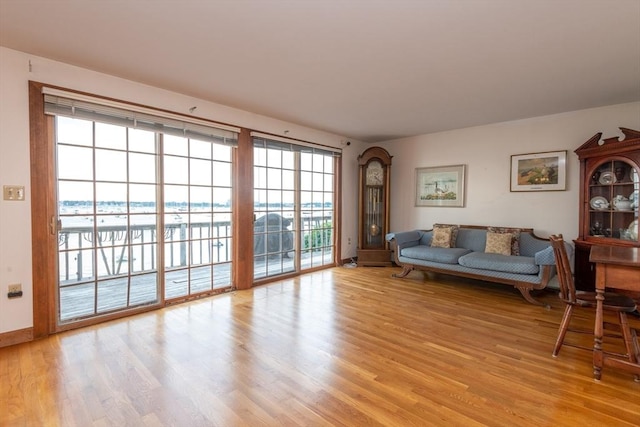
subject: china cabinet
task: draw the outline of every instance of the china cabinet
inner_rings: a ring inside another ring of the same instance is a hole
[[[391,253],[385,235],[389,232],[390,176],[391,157],[387,151],[380,147],[371,147],[363,152],[358,158],[359,170],[359,226],[357,256],[357,266],[392,266]]]
[[[640,247],[638,232],[640,153],[640,132],[625,128],[620,128],[624,136],[623,140],[616,137],[602,139],[602,133],[596,134],[575,151],[580,161],[580,193],[579,234],[575,242],[575,283],[577,288],[583,290],[593,290],[595,286],[595,270],[593,264],[588,261],[592,245]]]

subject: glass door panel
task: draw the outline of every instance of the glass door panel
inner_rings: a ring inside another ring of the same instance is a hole
[[[231,199],[232,189],[231,169],[232,148],[211,142],[165,135],[163,139],[164,193],[165,230],[164,237],[165,299],[183,298],[196,294],[222,290],[230,288],[232,283],[231,269],[232,255]]]
[[[639,185],[638,172],[631,164],[617,160],[601,163],[595,170],[589,183],[589,234],[591,239],[608,238],[632,241],[638,242],[638,201],[637,203]]]
[[[58,284],[57,288],[58,324],[66,323],[159,302],[159,287],[157,273],[157,163],[155,134],[87,120],[59,117],[55,121],[58,223]]]
[[[296,220],[295,215],[295,174],[294,153],[277,149],[255,147],[254,152],[254,277],[257,279],[296,271],[295,260],[294,237]]]
[[[335,263],[333,211],[335,190],[334,172],[335,158],[329,153],[321,153],[305,147],[258,139],[254,144],[254,275],[256,279],[327,265]]]
[[[333,220],[334,198],[334,158],[329,155],[307,152],[302,152],[300,165],[301,181],[301,239],[302,243],[301,268],[305,269],[334,263],[334,243]]]

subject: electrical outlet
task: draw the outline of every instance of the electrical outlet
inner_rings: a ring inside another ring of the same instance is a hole
[[[9,201],[24,201],[25,197],[25,193],[24,186],[16,186],[5,185],[3,188],[3,199]]]
[[[14,298],[21,297],[23,294],[21,284],[13,284],[8,286],[8,295],[7,293],[8,298]]]

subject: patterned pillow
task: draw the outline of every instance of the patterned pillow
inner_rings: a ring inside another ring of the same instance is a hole
[[[508,233],[487,232],[486,241],[485,253],[492,253],[506,255],[511,255],[511,251],[512,235]]]
[[[434,224],[433,229],[434,227],[434,231],[437,228],[450,228],[451,230],[451,235],[450,246],[448,247],[456,247],[456,242],[458,234],[459,229],[459,225],[445,224]]]
[[[511,249],[511,255],[517,256],[520,255],[519,248],[519,244],[521,229],[517,228],[495,227],[487,227],[488,232],[502,233],[507,234],[512,234]]]
[[[452,229],[449,227],[440,227],[438,228],[434,228],[433,235],[431,243],[431,247],[451,248],[451,239]]]

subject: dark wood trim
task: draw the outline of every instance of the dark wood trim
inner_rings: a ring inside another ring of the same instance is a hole
[[[156,111],[158,116],[164,113],[175,116],[181,116],[187,121],[195,119],[210,123],[212,127],[219,126],[224,127],[239,128],[239,126],[228,123],[216,121],[191,114],[160,108],[154,106],[133,102],[126,100],[105,96],[90,92],[87,92],[45,83],[35,82],[41,87],[39,88],[45,87],[62,91],[72,93],[106,101],[109,101],[120,104],[124,106],[131,106],[131,109],[140,108]]]
[[[34,337],[34,332],[33,328],[27,328],[3,333],[0,333],[0,348],[18,344],[26,342],[33,341]]]
[[[148,311],[165,306],[163,303],[136,308],[122,312],[101,315],[82,321],[58,324],[56,295],[57,273],[57,227],[54,222],[57,215],[56,200],[54,127],[53,118],[44,114],[44,99],[41,88],[48,85],[37,82],[29,81],[29,94],[31,175],[32,257],[33,292],[33,329],[31,339],[39,339],[54,333],[69,330]]]
[[[391,165],[391,161],[392,157],[384,148],[380,147],[370,147],[361,154],[358,158],[358,165],[363,166],[367,164],[370,160],[375,159],[380,160],[383,164],[387,166]]]
[[[335,237],[334,238],[334,251],[335,249],[334,260],[341,265],[342,253],[341,249],[342,243],[342,175],[342,157],[336,157],[334,164],[335,171],[334,172],[334,219],[333,224]]]
[[[578,237],[574,240],[575,248],[575,285],[578,290],[591,291],[595,290],[595,268],[589,257],[591,247],[595,245],[609,246],[640,247],[640,241],[628,240],[614,237],[612,232],[608,237],[594,236],[591,229],[593,211],[590,205],[591,198],[596,194],[591,191],[597,191],[593,181],[594,173],[608,164],[612,165],[618,162],[623,163],[640,172],[640,131],[627,128],[619,127],[624,136],[621,140],[618,136],[607,138],[602,138],[603,132],[598,132],[574,151],[578,157],[580,164],[579,172],[580,178],[578,232]],[[617,228],[614,224],[616,214],[613,210],[603,212],[605,220],[610,221],[613,231]],[[611,187],[611,195],[620,194],[616,187],[621,184],[632,191],[632,181],[616,183]],[[611,204],[610,196],[606,197]],[[632,215],[628,214],[623,213],[619,215]],[[627,220],[632,221],[630,216]]]
[[[54,309],[55,305],[54,297],[50,285],[55,274],[55,245],[57,241],[56,233],[50,233],[50,220],[53,216],[54,209],[51,195],[54,194],[55,188],[53,180],[53,154],[49,139],[52,129],[47,124],[47,119],[44,113],[44,101],[42,93],[43,84],[37,82],[29,81],[30,153],[31,195],[32,247],[33,303],[33,339],[45,337],[54,331],[55,325]]]
[[[253,145],[249,129],[242,128],[238,138],[238,146],[235,160],[236,170],[233,188],[234,194],[234,241],[237,242],[234,248],[234,267],[235,289],[250,289],[253,285],[253,225],[254,221],[253,204],[254,199],[253,192]]]

